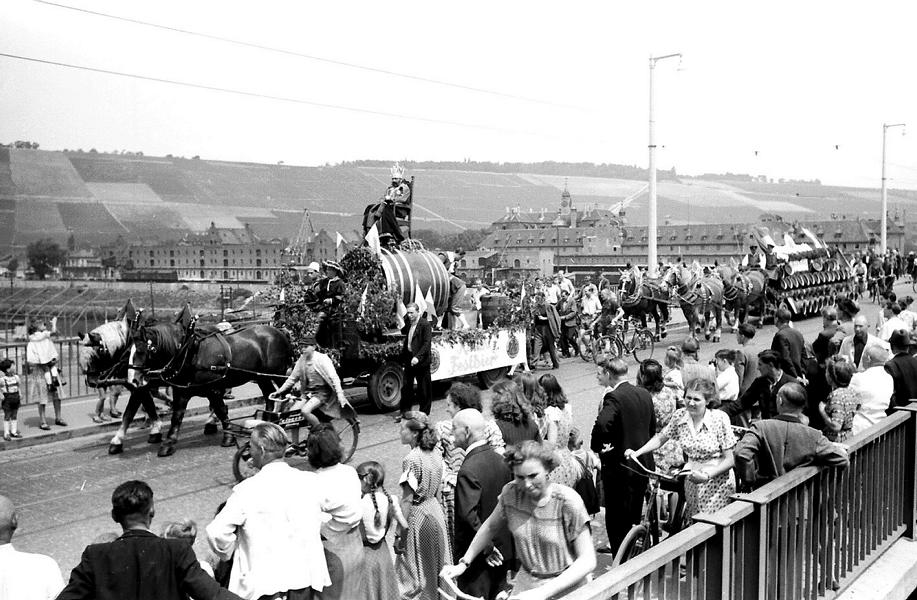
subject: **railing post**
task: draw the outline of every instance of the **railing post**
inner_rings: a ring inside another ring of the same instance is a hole
[[[904,534],[908,539],[915,540],[915,519],[917,519],[917,402],[912,402],[906,406],[895,407],[895,411],[903,411],[911,413],[905,427],[905,475],[903,491],[905,529]]]

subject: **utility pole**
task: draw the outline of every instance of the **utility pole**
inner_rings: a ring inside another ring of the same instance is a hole
[[[652,277],[657,277],[657,205],[655,152],[656,148],[655,142],[654,99],[654,71],[656,62],[670,58],[677,57],[681,59],[681,52],[649,58],[649,141],[648,145],[649,155],[649,174],[648,237],[647,276]]]
[[[220,294],[221,316],[221,321],[224,321],[225,305],[224,287],[221,283],[220,290]]]
[[[155,307],[153,291],[153,282],[151,281],[149,282],[150,296],[151,316],[155,317]]]
[[[888,209],[887,204],[886,165],[886,145],[887,129],[895,127],[904,127],[905,123],[898,123],[894,124],[883,124],[882,155],[881,184],[881,240],[880,251],[883,256],[887,250],[887,213]]]

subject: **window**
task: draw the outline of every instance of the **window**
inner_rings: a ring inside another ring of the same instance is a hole
[[[521,262],[519,259],[515,259],[514,262],[514,268],[520,268],[521,266]]]
[[[256,256],[260,257],[261,255],[261,250],[260,248],[255,250],[257,251],[255,252]]]
[[[200,265],[201,267],[205,266],[205,261],[204,259],[200,259]]]
[[[223,256],[226,257],[228,256],[228,250],[224,249],[223,252]]]
[[[174,259],[170,259],[170,267],[174,267],[175,265],[175,261]]]
[[[261,279],[262,277],[260,269],[259,271],[256,271],[256,279]]]
[[[261,265],[262,267],[262,261],[260,258],[256,260],[256,266],[260,267]]]
[[[151,259],[149,261],[149,266],[152,267],[154,266],[154,261],[155,260]]]
[[[149,256],[152,258],[154,255],[154,251],[152,250],[149,251]]]
[[[229,279],[229,276],[228,271],[224,270],[223,273],[223,279]]]
[[[223,262],[223,266],[225,267],[229,266],[229,262],[228,259],[224,259]]]

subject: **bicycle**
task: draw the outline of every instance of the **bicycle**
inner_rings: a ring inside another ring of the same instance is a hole
[[[285,451],[284,458],[300,457],[304,458],[308,456],[306,442],[312,426],[299,408],[284,410],[296,400],[300,400],[295,396],[288,396],[277,403],[277,410],[257,409],[253,416],[230,419],[226,429],[235,436],[237,449],[233,457],[232,468],[236,480],[240,482],[256,474],[258,470],[252,462],[250,437],[253,428],[260,422],[269,422],[277,424],[287,431],[292,443]],[[346,463],[351,459],[358,444],[360,425],[353,408],[349,404],[341,409],[341,418],[334,418],[316,409],[313,413],[321,423],[330,423],[340,437],[344,452],[341,462]],[[307,430],[300,440],[302,428]],[[241,444],[239,440],[246,438],[250,439]]]
[[[594,342],[593,353],[596,363],[601,358],[608,359],[622,357],[629,354],[639,363],[647,359],[652,358],[655,346],[655,338],[652,332],[646,327],[628,321],[616,325],[610,334],[603,335]]]
[[[640,522],[632,527],[625,536],[615,554],[612,564],[612,569],[642,553],[658,543],[663,538],[663,534],[670,536],[682,530],[685,525],[685,500],[684,483],[689,472],[686,468],[673,475],[649,469],[636,459],[631,459],[622,464],[625,468],[650,480],[646,494]],[[668,510],[668,518],[663,518],[661,506],[665,500]],[[663,496],[662,492],[673,492],[666,501]]]

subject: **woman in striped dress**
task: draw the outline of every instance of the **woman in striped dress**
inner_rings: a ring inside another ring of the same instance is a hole
[[[401,441],[412,448],[403,461],[403,471],[399,481],[402,491],[402,509],[408,524],[407,530],[402,533],[404,551],[398,556],[396,568],[401,588],[402,598],[423,600],[438,597],[438,575],[443,566],[452,562],[445,518],[438,496],[442,481],[444,468],[442,457],[434,451],[439,441],[426,413],[412,411],[405,414],[401,424]]]

